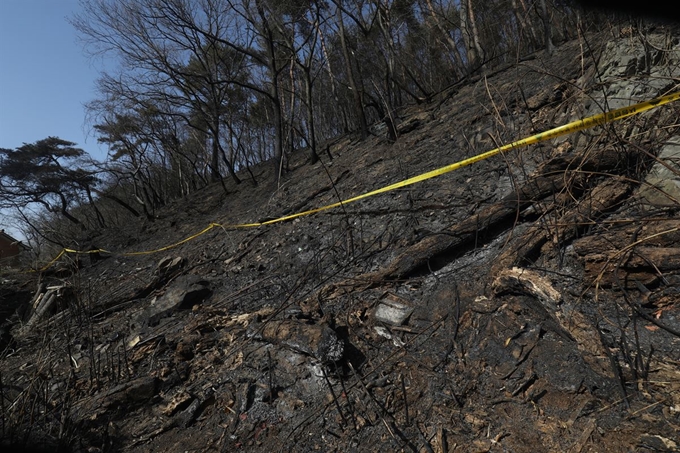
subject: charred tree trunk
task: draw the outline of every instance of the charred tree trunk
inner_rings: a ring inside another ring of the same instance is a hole
[[[305,70],[305,94],[307,102],[307,122],[309,141],[308,145],[309,147],[309,161],[313,166],[319,159],[316,149],[317,146],[315,129],[314,114],[312,91],[312,83],[311,66],[308,66],[304,68]]]
[[[473,8],[472,5],[472,0],[461,0],[460,4],[461,32],[464,41],[468,59],[468,67],[472,72],[480,67],[483,67],[482,63],[483,53],[481,46]]]
[[[272,28],[261,0],[256,1],[257,12],[261,20],[262,33],[265,43],[267,68],[270,73],[270,79],[269,96],[272,106],[275,132],[274,143],[274,161],[278,168],[282,167],[284,156],[284,139],[283,141],[284,127],[283,114],[278,81],[280,69],[277,62],[275,45],[276,46]]]
[[[60,192],[58,195],[60,199],[61,203],[60,210],[63,216],[73,223],[80,226],[81,229],[84,230],[86,229],[85,225],[78,219],[69,213],[67,209],[68,203],[64,194]]]
[[[552,40],[550,23],[546,0],[540,0],[541,18],[543,23],[544,29],[544,42],[545,48],[549,55],[552,55],[554,51],[554,46]]]
[[[107,198],[113,201],[125,209],[136,217],[140,216],[139,212],[127,203],[114,195],[99,191],[96,191],[97,194],[105,198]]]
[[[342,12],[339,8],[336,13],[338,22],[339,34],[342,52],[345,62],[349,86],[350,90],[351,90],[355,108],[355,113],[359,122],[362,141],[368,137],[368,127],[363,104],[362,94],[358,89],[354,76],[352,61],[349,53],[344,24],[342,18]]]

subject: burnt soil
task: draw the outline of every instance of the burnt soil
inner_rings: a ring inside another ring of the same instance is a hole
[[[655,207],[641,201],[638,190],[662,143],[677,132],[678,105],[672,105],[611,125],[511,151],[433,179],[321,213],[261,227],[234,229],[227,225],[255,222],[332,203],[425,172],[584,116],[584,107],[605,89],[598,77],[600,56],[608,41],[631,39],[608,32],[561,44],[553,56],[540,52],[510,66],[457,84],[428,103],[399,111],[401,135],[395,144],[376,134],[363,141],[351,134],[332,141],[318,164],[308,165],[304,151],[292,155],[278,183],[269,162],[253,169],[258,182],[216,184],[160,210],[156,221],[133,221],[113,231],[100,231],[94,244],[113,253],[91,262],[84,256],[78,272],[67,272],[69,256],[39,277],[42,285],[65,286],[56,314],[27,328],[15,324],[1,363],[3,441],[14,448],[93,452],[278,451],[590,452],[673,451],[680,443],[680,324],[677,202]],[[3,286],[3,304],[29,303],[38,285],[36,274],[22,274]],[[159,249],[198,233],[213,222],[222,225],[176,247],[160,252],[128,256],[121,253]],[[152,308],[176,293],[194,297],[158,315]],[[386,321],[376,312],[387,306],[403,308],[410,314],[404,321]],[[168,268],[162,258],[181,258]]]

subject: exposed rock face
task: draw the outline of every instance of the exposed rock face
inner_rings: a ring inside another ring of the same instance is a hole
[[[680,40],[665,33],[651,33],[645,39],[615,40],[608,43],[601,58],[600,66],[601,70],[600,79],[606,89],[599,93],[595,93],[592,102],[586,102],[587,109],[586,115],[601,113],[603,109],[608,110],[622,107],[665,94],[674,88],[674,82],[680,75]],[[662,143],[660,148],[646,150],[660,159],[652,168],[640,189],[640,195],[651,207],[677,205],[680,200],[680,137],[675,136]],[[640,132],[640,128],[633,128],[632,133]],[[641,127],[654,127],[652,122]]]
[[[658,162],[656,162],[645,179],[644,184],[640,189],[640,195],[651,207],[656,206],[677,206],[680,202],[680,136],[675,136],[665,142],[657,156]]]
[[[638,38],[610,40],[600,58],[598,82],[603,84],[605,90],[593,92],[592,101],[586,101],[586,115],[591,115],[626,106],[653,98],[663,94],[674,87],[673,79],[680,76],[680,41],[664,32],[649,33],[644,41]]]
[[[190,309],[195,305],[204,302],[212,293],[209,282],[196,276],[184,276],[177,279],[171,283],[162,296],[154,298],[146,309],[137,315],[133,325],[142,326],[152,326],[157,325],[160,320],[173,314],[178,310],[186,309]]]

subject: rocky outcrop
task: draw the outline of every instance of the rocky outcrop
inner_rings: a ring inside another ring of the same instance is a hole
[[[154,297],[151,301],[148,307],[135,316],[133,323],[134,327],[138,328],[157,325],[161,319],[170,316],[178,310],[191,309],[194,305],[202,303],[212,294],[210,283],[206,280],[196,276],[184,276],[176,279],[165,290],[164,294],[158,297]]]

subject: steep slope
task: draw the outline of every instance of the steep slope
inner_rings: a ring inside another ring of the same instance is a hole
[[[318,214],[261,227],[232,229],[225,226],[260,221],[332,203],[433,169],[573,120],[675,91],[680,77],[680,34],[677,29],[657,27],[635,36],[630,30],[612,30],[561,45],[552,57],[539,52],[509,67],[457,84],[431,103],[401,112],[401,138],[393,145],[377,135],[363,142],[350,135],[336,140],[318,165],[304,165],[304,155],[294,155],[279,187],[270,179],[266,164],[255,171],[260,184],[209,188],[166,209],[157,221],[100,233],[96,245],[117,252],[66,277],[44,276],[59,304],[53,317],[31,318],[12,330],[17,343],[2,359],[3,434],[8,441],[67,445],[73,451],[570,451],[673,451],[680,426],[679,317],[678,118],[679,105],[671,104],[630,119],[506,153],[440,177]],[[197,234],[214,222],[220,224],[171,250],[127,256],[121,252],[154,251]]]

